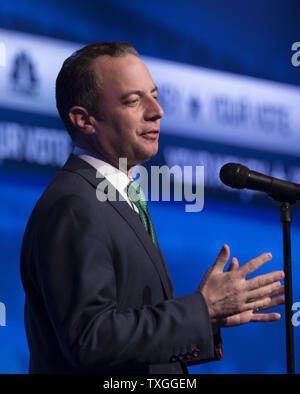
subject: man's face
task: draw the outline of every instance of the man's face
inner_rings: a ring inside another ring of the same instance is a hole
[[[118,166],[120,157],[126,157],[129,168],[137,164],[147,161],[157,153],[160,128],[160,119],[164,113],[157,101],[157,89],[145,64],[136,56],[129,54],[121,57],[102,56],[96,59],[93,64],[95,74],[101,85],[101,102],[98,106],[103,119],[95,121],[95,135],[98,141],[98,148],[100,155],[116,166]]]

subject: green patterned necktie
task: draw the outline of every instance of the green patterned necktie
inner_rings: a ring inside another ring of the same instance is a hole
[[[127,186],[127,194],[129,198],[135,205],[138,209],[140,218],[146,230],[150,235],[155,246],[157,247],[158,245],[157,239],[154,227],[148,210],[147,203],[145,196],[139,184],[135,181],[131,181]]]

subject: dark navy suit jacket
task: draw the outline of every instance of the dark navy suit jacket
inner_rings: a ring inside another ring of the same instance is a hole
[[[198,292],[175,298],[168,270],[160,249],[155,247],[138,216],[125,201],[99,201],[96,196],[96,189],[101,179],[96,177],[96,169],[72,154],[65,165],[43,194],[32,212],[24,236],[21,255],[21,274],[26,296],[25,309],[25,324],[30,352],[30,373],[183,373],[188,365],[216,359],[213,334],[206,304],[202,295]]]

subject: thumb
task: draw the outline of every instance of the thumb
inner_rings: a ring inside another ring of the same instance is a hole
[[[223,272],[225,266],[230,256],[230,250],[228,245],[224,244],[214,264],[214,270],[216,270],[219,272]]]

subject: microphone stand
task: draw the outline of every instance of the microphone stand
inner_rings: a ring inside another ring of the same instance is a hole
[[[297,201],[278,201],[278,197],[273,197],[275,196],[269,195],[278,202],[280,209],[280,220],[282,224],[283,236],[283,250],[284,262],[285,284],[285,318],[286,340],[286,360],[287,374],[295,374],[294,349],[294,334],[292,320],[292,307],[293,303],[292,286],[292,276],[291,253],[291,236],[290,225],[292,221],[292,206]]]

